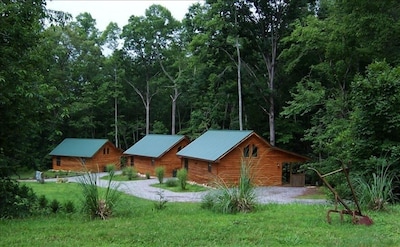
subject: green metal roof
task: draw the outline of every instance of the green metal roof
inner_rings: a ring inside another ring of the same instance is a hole
[[[89,139],[69,138],[65,138],[49,155],[55,156],[59,156],[80,157],[91,158],[102,146],[109,141],[106,139]]]
[[[144,156],[148,157],[157,158],[161,157],[161,156],[172,148],[185,137],[182,135],[167,135],[149,134],[144,137],[124,152],[124,154],[133,155]]]
[[[253,131],[224,130],[209,130],[188,145],[176,154],[180,156],[194,158],[211,161],[216,161],[222,156],[240,143],[248,137]]]

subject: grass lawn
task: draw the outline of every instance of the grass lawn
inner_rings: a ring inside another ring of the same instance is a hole
[[[160,184],[160,183],[150,185],[153,187],[160,188],[166,190],[168,190],[174,192],[198,192],[205,191],[209,190],[209,189],[203,186],[198,185],[194,184],[190,184],[188,183],[185,190],[182,190],[182,189],[179,184],[176,186],[169,186],[165,183]]]
[[[128,176],[120,174],[116,174],[113,176],[113,180],[116,181],[128,181],[142,180],[147,179],[147,178],[139,176],[135,177],[130,180],[128,178]],[[101,177],[102,180],[109,180],[109,176],[108,175],[106,176]]]
[[[0,220],[0,246],[132,246],[314,246],[400,246],[400,206],[391,206],[388,212],[370,212],[366,213],[375,221],[373,226],[354,225],[350,223],[350,217],[345,216],[345,223],[340,223],[338,214],[332,214],[333,220],[331,225],[326,223],[326,211],[332,207],[324,205],[306,205],[296,204],[284,205],[272,204],[260,206],[255,213],[228,215],[217,214],[200,208],[200,203],[177,203],[167,202],[166,209],[159,211],[154,209],[154,202],[123,194],[113,217],[108,220],[90,220],[80,213],[68,214],[47,215],[17,220]],[[74,200],[80,196],[79,187],[74,183],[67,184],[45,183],[46,184],[26,183],[32,186],[38,195],[45,194],[49,199],[66,200]]]

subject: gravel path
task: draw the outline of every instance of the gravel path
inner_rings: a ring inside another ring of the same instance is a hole
[[[207,192],[174,192],[150,186],[150,185],[158,183],[157,179],[153,178],[151,179],[130,181],[118,182],[114,182],[119,184],[118,190],[130,195],[133,195],[142,198],[156,201],[160,199],[160,191],[168,202],[200,202],[202,198]],[[257,187],[255,190],[258,202],[262,204],[275,203],[281,204],[290,203],[319,204],[324,204],[328,201],[317,199],[300,199],[296,198],[306,192],[307,188],[303,187],[293,187],[272,186],[268,187]],[[108,180],[98,179],[98,185],[102,187],[107,187]],[[68,182],[77,182],[77,177],[68,178]],[[99,173],[98,178],[108,174],[104,173]],[[55,179],[46,179],[47,182]]]

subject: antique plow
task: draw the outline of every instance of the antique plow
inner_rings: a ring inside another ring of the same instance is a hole
[[[341,221],[343,221],[343,215],[346,214],[352,216],[352,220],[353,224],[357,224],[372,225],[374,221],[367,216],[362,214],[361,209],[354,190],[349,178],[349,169],[344,166],[342,168],[328,173],[323,175],[317,170],[313,168],[309,168],[310,170],[314,170],[318,175],[331,192],[335,195],[335,209],[328,210],[327,215],[327,219],[328,223],[331,223],[330,213],[334,212],[335,213],[339,213]],[[344,175],[345,174],[347,182],[351,191],[353,200],[358,210],[352,210],[328,182],[325,178],[326,177],[343,171]],[[340,210],[338,208],[338,201],[343,205],[344,209]]]

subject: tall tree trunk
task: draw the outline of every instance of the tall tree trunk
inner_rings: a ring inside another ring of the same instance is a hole
[[[175,135],[176,131],[175,132],[176,118],[176,104],[177,100],[180,95],[179,91],[178,90],[178,86],[177,82],[181,75],[181,67],[179,67],[179,71],[177,77],[174,79],[166,70],[161,61],[160,60],[160,65],[164,73],[172,83],[173,85],[172,84],[174,94],[172,95],[170,95],[170,97],[172,101],[171,122],[171,134],[174,135]]]
[[[171,120],[171,134],[174,135],[175,135],[176,130],[175,132],[176,116],[176,102],[179,95],[177,88],[174,88],[174,96],[170,96],[172,100],[172,110],[171,115],[172,113]]]
[[[240,52],[238,36],[236,36],[236,41],[237,59],[237,73],[238,79],[237,77],[238,91],[238,98],[239,122],[239,129],[242,130],[243,130],[242,113],[242,98],[241,79],[241,56]]]
[[[115,94],[114,103],[114,107],[115,115],[114,113],[115,123],[115,145],[118,149],[119,148],[118,137],[118,102],[117,93]],[[116,69],[114,69],[114,75],[115,85],[117,84]]]

